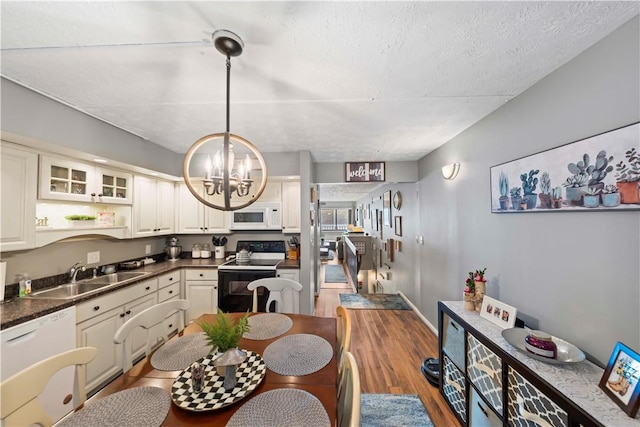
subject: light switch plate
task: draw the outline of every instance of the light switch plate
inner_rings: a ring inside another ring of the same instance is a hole
[[[151,245],[146,245],[145,248],[145,254],[150,254],[151,252]]]
[[[92,264],[101,262],[100,261],[100,252],[98,251],[94,251],[96,252],[89,252],[87,255],[87,264]]]

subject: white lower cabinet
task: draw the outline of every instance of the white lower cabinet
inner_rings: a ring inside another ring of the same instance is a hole
[[[145,309],[157,304],[157,279],[151,279],[103,296],[78,304],[76,311],[76,334],[78,347],[90,346],[98,348],[97,357],[85,367],[86,373],[86,387],[89,394],[120,373],[122,369],[121,345],[116,345],[113,341],[114,336],[119,327],[131,317]],[[132,344],[134,360],[143,354],[146,346],[146,338],[142,330],[133,331]]]
[[[190,302],[190,307],[186,318],[187,323],[196,319],[203,314],[208,313],[216,313],[218,306],[218,273],[217,269],[187,269],[185,272],[185,283],[186,297]]]

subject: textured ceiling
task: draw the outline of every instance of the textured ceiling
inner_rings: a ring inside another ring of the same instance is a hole
[[[638,2],[249,2],[74,2],[2,1],[1,6],[1,75],[181,154],[202,135],[225,131],[225,58],[211,44],[211,33],[217,29],[232,30],[245,41],[244,54],[232,60],[231,91],[231,131],[248,139],[264,152],[310,151],[316,162],[417,160],[489,114],[638,14]]]

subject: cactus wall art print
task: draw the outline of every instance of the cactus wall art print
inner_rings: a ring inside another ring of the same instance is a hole
[[[640,210],[640,123],[635,123],[620,128],[589,137],[542,152],[494,166],[490,168],[491,202],[491,212],[496,213],[600,211],[605,210]]]

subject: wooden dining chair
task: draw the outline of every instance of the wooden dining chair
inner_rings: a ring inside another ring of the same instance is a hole
[[[178,333],[184,329],[184,324],[185,314],[190,305],[189,300],[181,299],[177,299],[160,303],[144,310],[132,317],[119,328],[116,332],[113,339],[115,344],[122,344],[122,355],[123,373],[132,368],[133,362],[131,333],[138,327],[142,327],[146,333],[146,347],[145,354],[149,355],[154,347],[158,345],[160,339],[165,343],[168,339],[168,333],[162,324],[166,318],[174,313],[178,310],[182,311],[178,317]]]
[[[351,320],[349,312],[344,306],[339,305],[336,307],[337,325],[337,340],[339,345],[338,350],[338,360],[339,362],[344,351],[350,351],[351,335]]]
[[[337,423],[338,427],[359,427],[361,423],[361,395],[359,373],[358,367],[355,358],[349,351],[345,351],[342,355],[338,389],[338,418]]]
[[[299,299],[299,294],[302,289],[302,285],[294,280],[277,277],[272,278],[265,278],[254,280],[247,285],[247,289],[253,291],[253,312],[258,312],[258,287],[264,287],[269,290],[269,297],[266,306],[266,311],[270,312],[271,303],[275,301],[275,312],[282,313],[300,314]]]
[[[81,347],[58,354],[41,361],[19,372],[0,383],[0,394],[2,398],[0,402],[1,414],[5,427],[22,426],[37,424],[47,427],[52,426],[52,421],[42,407],[38,398],[52,377],[62,369],[68,366],[76,365],[76,370],[73,397],[73,410],[84,403],[86,399],[85,378],[85,370],[83,366],[95,358],[98,350],[94,347]]]

